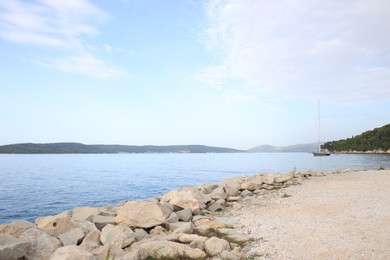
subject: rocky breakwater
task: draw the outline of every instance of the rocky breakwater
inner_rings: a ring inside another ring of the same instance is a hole
[[[206,184],[195,187],[187,187],[169,192],[161,197],[138,201],[130,201],[117,205],[98,208],[90,207],[80,207],[52,216],[37,218],[34,224],[24,220],[17,221],[4,225],[0,225],[0,259],[17,259],[40,260],[49,259],[62,260],[79,259],[83,260],[102,259],[128,260],[135,259],[203,259],[217,257],[221,259],[242,259],[246,257],[242,249],[252,240],[250,235],[239,233],[231,219],[219,216],[218,212],[236,205],[250,197],[260,196],[278,189],[298,184],[304,179],[313,176],[323,175],[323,173],[305,172],[280,175],[276,174],[261,174],[249,177],[238,177],[224,180],[217,184]]]

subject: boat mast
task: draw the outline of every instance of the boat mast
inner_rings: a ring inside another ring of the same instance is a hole
[[[320,132],[321,127],[320,120],[320,101],[318,98],[318,151],[322,150],[321,149],[321,145],[320,138],[321,137]]]

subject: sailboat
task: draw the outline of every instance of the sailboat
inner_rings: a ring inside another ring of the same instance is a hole
[[[329,156],[331,153],[326,149],[322,149],[321,146],[320,136],[321,138],[320,129],[320,102],[318,99],[318,139],[317,148],[313,153],[314,156]]]

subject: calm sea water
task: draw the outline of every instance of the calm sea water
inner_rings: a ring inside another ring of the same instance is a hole
[[[161,195],[171,190],[186,186],[195,186],[199,184],[219,181],[233,176],[252,175],[262,172],[271,173],[286,173],[292,171],[340,169],[352,168],[357,169],[371,169],[383,167],[390,168],[390,155],[333,155],[329,157],[314,157],[308,153],[240,153],[238,154],[96,154],[38,155],[0,155],[0,223],[7,223],[17,219],[26,219],[32,221],[37,217],[55,214],[79,206],[100,206],[118,203],[125,200],[143,199]]]

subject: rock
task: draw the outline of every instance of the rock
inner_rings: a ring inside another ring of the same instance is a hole
[[[73,224],[70,217],[69,216],[55,215],[57,216],[52,216],[42,217],[35,220],[35,222],[37,225],[38,229],[42,230],[43,231],[52,236],[58,237],[59,235],[68,231],[72,229],[73,228]]]
[[[246,190],[253,191],[259,188],[260,186],[261,188],[261,183],[260,185],[256,183],[252,182],[245,182],[241,184],[241,190]]]
[[[230,250],[230,245],[226,240],[215,237],[212,237],[205,241],[205,249],[206,253],[212,256],[215,256],[222,253],[222,252],[226,250]]]
[[[143,229],[136,229],[135,228],[134,233],[135,242],[137,242],[147,237],[148,235],[148,233]]]
[[[104,245],[106,246],[101,246],[93,250],[92,251],[93,255],[99,260],[113,260],[117,259],[130,260],[136,259],[138,260],[138,258],[127,258],[123,256],[127,253],[125,251],[118,247],[113,245]]]
[[[219,187],[217,184],[204,184],[202,188],[204,189],[207,194],[209,194],[213,192],[213,191]]]
[[[178,239],[181,243],[190,244],[190,247],[193,248],[198,248],[202,250],[204,250],[204,247],[205,241],[209,238],[193,234],[180,234]]]
[[[284,183],[292,180],[293,178],[293,176],[289,174],[284,174],[286,175],[282,175],[276,176],[276,177],[274,181],[277,183]]]
[[[223,180],[220,184],[220,186],[224,188],[225,192],[228,196],[237,196],[238,193],[241,187],[241,183],[236,179],[225,179],[227,180]]]
[[[192,234],[193,232],[193,226],[192,222],[177,222],[175,223],[171,223],[169,226],[170,231],[174,232],[175,233],[181,233]]]
[[[248,242],[250,239],[250,237],[242,233],[235,229],[227,228],[220,228],[222,229],[218,229],[218,232],[233,240],[237,243],[241,243],[240,244]]]
[[[245,197],[249,197],[255,195],[253,193],[248,190],[243,190],[241,193],[242,196]]]
[[[218,210],[221,210],[222,208],[221,204],[219,202],[215,202],[209,206],[208,209],[209,211],[214,212]]]
[[[223,260],[239,260],[245,258],[243,257],[242,257],[236,254],[231,251],[228,251],[227,250],[223,251],[220,255],[220,256],[222,259]]]
[[[207,256],[205,252],[197,248],[191,248],[190,246],[182,244],[169,241],[147,241],[143,242],[139,242],[136,248],[138,252],[138,256],[140,254],[143,256],[142,259],[148,258],[155,259],[203,259]]]
[[[81,248],[89,252],[99,247],[100,245],[100,238],[101,232],[98,230],[94,230],[87,234],[80,245],[80,249]]]
[[[215,229],[220,228],[224,228],[227,226],[224,223],[220,222],[215,222],[208,219],[201,219],[197,221],[196,220],[194,224],[196,227],[203,226],[208,226],[210,228]]]
[[[191,221],[193,216],[192,214],[192,210],[189,208],[187,208],[176,212],[177,215],[179,219],[185,222],[187,222]]]
[[[57,249],[51,257],[50,259],[53,260],[95,260],[95,258],[93,254],[89,252],[82,249],[75,245],[70,245],[62,247],[61,247]]]
[[[239,201],[240,199],[240,197],[238,196],[229,196],[228,198],[227,196],[227,201],[232,202]]]
[[[175,206],[183,209],[190,208],[193,213],[200,214],[201,210],[205,208],[207,202],[211,201],[211,197],[194,188],[185,187],[179,190],[173,190],[169,192],[162,197],[162,201],[166,201]]]
[[[62,246],[62,244],[59,239],[55,238],[36,228],[30,228],[20,235],[20,238],[30,242],[31,243],[31,247],[24,256],[30,260],[43,260],[50,259],[50,257],[54,252],[58,248]]]
[[[115,225],[116,224],[116,220],[114,216],[105,216],[98,215],[94,216],[92,221],[95,225],[98,228],[96,229],[102,230],[107,224],[111,224]]]
[[[150,235],[155,236],[166,236],[168,233],[168,231],[164,228],[161,226],[158,226],[154,227],[150,232],[149,231]]]
[[[94,216],[99,214],[100,213],[100,209],[99,208],[89,207],[77,207],[73,209],[72,214],[72,219],[76,220],[77,221],[91,221]]]
[[[28,221],[24,220],[17,220],[15,221],[5,225],[0,225],[0,234],[7,234],[15,237],[19,237],[23,232],[30,228],[32,228],[36,226],[32,223]]]
[[[121,225],[113,226],[115,225],[108,224],[102,229],[100,237],[100,240],[103,245],[113,245],[117,246],[121,248],[124,248],[128,246],[132,243],[133,243],[135,239],[134,236],[134,232],[128,227]]]
[[[116,222],[119,224],[123,224],[127,225],[131,227],[150,228],[164,223],[171,213],[171,209],[167,206],[160,203],[153,202],[149,201],[129,201],[120,208],[117,213]]]
[[[77,222],[73,222],[74,227],[77,228],[77,227],[82,229],[85,235],[91,232],[92,231],[96,231],[98,230],[95,224],[91,222],[87,221],[81,221]]]
[[[215,189],[214,189],[210,195],[212,199],[216,200],[221,199],[226,199],[228,195],[225,192],[224,188],[223,187],[219,187]]]
[[[222,217],[214,219],[214,222],[219,223],[224,223],[226,227],[231,228],[235,225],[235,223],[232,219],[225,217]]]
[[[64,246],[71,245],[76,245],[80,244],[85,236],[85,235],[82,228],[74,228],[64,233],[59,235],[59,238]]]
[[[30,242],[23,239],[17,238],[13,236],[6,234],[0,234],[0,259],[15,259],[20,258],[27,253],[31,246]]]
[[[262,182],[268,185],[270,185],[274,184],[275,178],[275,176],[273,175],[265,175],[267,176],[262,176]]]
[[[179,216],[174,212],[173,211],[167,219],[166,219],[165,223],[171,223],[178,222],[179,220]]]

